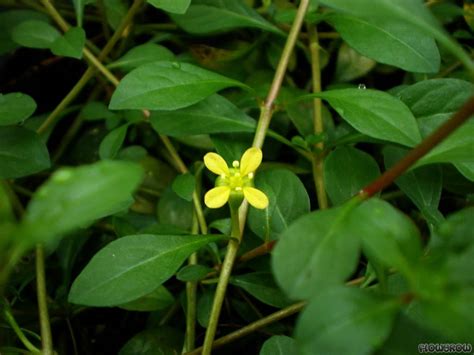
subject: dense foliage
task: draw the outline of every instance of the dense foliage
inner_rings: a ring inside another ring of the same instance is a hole
[[[387,355],[419,353],[427,343],[458,344],[457,352],[471,351],[474,340],[474,150],[473,55],[474,5],[469,1],[431,0],[128,0],[0,0],[0,354],[189,354],[231,354],[370,354]]]

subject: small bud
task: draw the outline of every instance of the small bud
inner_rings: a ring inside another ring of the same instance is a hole
[[[232,165],[234,168],[238,168],[240,164],[239,165],[239,161],[235,160],[234,160],[232,164]]]

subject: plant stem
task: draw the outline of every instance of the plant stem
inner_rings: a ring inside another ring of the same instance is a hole
[[[189,171],[184,163],[173,145],[168,137],[164,135],[160,134],[159,136],[166,148],[176,166],[179,172],[183,174],[187,173]],[[207,226],[202,208],[201,202],[200,201],[200,197],[196,189],[193,193],[193,201],[195,210],[198,220],[202,235],[203,234],[207,234]]]
[[[268,94],[266,99],[260,108],[260,115],[258,121],[257,126],[252,145],[261,149],[263,145],[270,123],[273,113],[274,102],[277,97],[283,81],[291,54],[297,41],[300,30],[304,20],[305,15],[309,5],[309,0],[301,0],[299,7],[288,36],[281,56]],[[245,199],[239,210],[240,226],[241,233],[243,233],[248,210],[248,204]]]
[[[271,324],[301,311],[306,306],[306,302],[302,301],[282,309],[243,327],[214,341],[213,348],[216,348],[232,342]],[[365,279],[365,277],[359,277],[346,283],[347,286],[353,286],[360,285]],[[185,353],[184,355],[199,355],[203,350],[202,346],[190,352]]]
[[[52,337],[50,324],[48,311],[47,298],[45,271],[44,254],[44,250],[42,245],[38,244],[36,248],[36,270],[37,292],[37,297],[39,312],[41,334],[42,350],[43,355],[52,355],[54,354]]]
[[[196,314],[196,310],[197,302],[196,298],[197,286],[197,282],[191,281],[186,283],[187,306],[186,313],[186,329],[185,350],[190,351],[194,349],[195,345],[195,336]],[[193,216],[192,234],[198,234],[199,228],[196,213]],[[189,257],[188,262],[189,265],[193,265],[197,264],[198,260],[197,253],[195,252]]]
[[[58,105],[49,115],[42,125],[38,128],[37,132],[41,134],[45,132],[49,126],[53,124],[61,113],[77,96],[90,79],[94,76],[94,67],[89,67],[84,73],[77,83]],[[101,61],[108,55],[122,35],[125,29],[132,20],[134,16],[140,8],[144,1],[145,0],[135,0],[124,18],[111,38],[106,44],[97,58],[97,63]],[[41,0],[48,11],[48,12],[62,29],[70,27],[56,10],[49,0]]]
[[[374,181],[362,189],[359,194],[364,197],[367,198],[382,190],[393,182],[397,178],[410,168],[421,158],[469,119],[472,114],[474,114],[474,95],[447,121],[443,124],[435,131],[426,138],[395,165]]]
[[[327,195],[325,189],[323,169],[324,159],[323,153],[324,145],[322,141],[316,144],[316,150],[313,154],[312,167],[313,177],[316,190],[319,207],[321,209],[326,209],[328,205]],[[309,43],[309,47],[311,58],[312,82],[312,87],[313,93],[321,92],[321,81],[320,60],[319,53],[320,49],[317,28],[313,25],[308,25]],[[314,131],[317,136],[324,132],[324,128],[322,114],[322,100],[316,97],[313,101],[313,121]]]
[[[5,305],[4,308],[4,316],[7,321],[10,325],[17,336],[22,343],[30,352],[35,353],[40,353],[40,351],[37,347],[32,344],[23,332],[19,325],[18,325],[11,312],[9,305]]]
[[[212,348],[216,348],[236,340],[254,332],[257,330],[275,322],[288,317],[302,310],[306,304],[306,302],[300,302],[280,310],[272,314],[237,330],[218,339],[212,344]],[[210,354],[205,352],[204,347],[202,348],[198,348],[191,352],[186,353],[185,355],[194,355],[203,354]]]
[[[225,258],[222,267],[213,303],[208,326],[206,333],[202,351],[202,355],[207,355],[211,354],[212,347],[216,332],[220,314],[230,276],[231,276],[233,265],[237,254],[241,239],[240,225],[239,220],[239,211],[237,207],[233,206],[231,201],[230,205],[231,217],[231,222],[232,226],[231,231],[231,238],[229,241]]]

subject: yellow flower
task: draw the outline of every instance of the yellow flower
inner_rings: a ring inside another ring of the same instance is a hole
[[[232,163],[232,167],[229,167],[223,158],[219,155],[215,153],[207,153],[204,157],[204,163],[208,169],[219,176],[216,180],[215,187],[205,194],[205,204],[210,208],[218,208],[223,206],[231,197],[236,200],[245,198],[253,206],[259,209],[265,209],[268,205],[268,198],[263,192],[253,187],[253,183],[254,173],[261,163],[262,159],[262,153],[260,149],[254,147],[246,150],[241,159],[240,164],[237,160]]]

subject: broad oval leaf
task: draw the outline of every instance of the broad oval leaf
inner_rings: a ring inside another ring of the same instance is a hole
[[[276,281],[291,299],[307,299],[326,287],[341,284],[353,273],[358,261],[359,251],[359,239],[354,234],[354,226],[349,225],[350,215],[356,205],[357,200],[352,200],[345,204],[336,208],[321,210],[305,215],[294,222],[281,236],[272,254],[272,266]]]
[[[147,0],[148,3],[155,7],[163,10],[170,13],[180,14],[184,14],[187,10],[190,4],[191,4],[191,0]]]
[[[245,3],[239,0],[226,0],[222,1],[208,0],[194,0],[184,15],[171,15],[172,19],[187,32],[195,34],[204,34],[225,32],[233,29],[249,27],[250,28],[257,28],[279,34],[283,34],[279,29],[267,21]]]
[[[399,308],[399,300],[383,298],[367,291],[354,288],[338,287],[322,291],[312,299],[300,316],[295,331],[295,339],[302,355],[363,355],[373,353],[385,340],[389,336],[393,322]]]
[[[121,57],[112,63],[107,66],[110,68],[120,68],[124,70],[129,71],[138,67],[142,65],[152,63],[158,61],[169,61],[174,59],[174,55],[170,50],[163,46],[153,43],[146,43],[146,44],[135,46]]]
[[[360,191],[361,189],[380,175],[380,171],[377,163],[372,156],[362,151],[352,147],[346,146],[337,148],[328,155],[324,161],[324,180],[327,193],[333,205],[339,205],[346,201]]]
[[[135,300],[151,292],[157,288],[174,274],[189,255],[211,242],[215,242],[223,238],[222,236],[202,235],[155,235],[146,234],[126,236],[112,242],[102,249],[95,255],[76,279],[71,288],[68,300],[72,303],[93,306],[114,306]]]
[[[127,74],[120,82],[112,97],[109,107],[116,110],[127,109],[170,110],[174,110],[192,105],[202,100],[220,90],[229,87],[235,86],[247,88],[244,84],[188,63],[161,61],[144,65]]]
[[[29,96],[25,94],[21,93],[10,93],[4,95],[0,93],[0,126],[16,124],[24,120],[32,115],[36,109],[37,106],[35,101]]]
[[[273,336],[267,340],[266,340],[261,349],[259,355],[297,355],[298,351],[295,340],[287,336],[280,335],[276,336]]]
[[[52,53],[60,56],[73,57],[71,58],[81,59],[83,50],[86,40],[86,36],[85,32],[82,28],[78,27],[74,27],[69,29],[64,35],[57,38],[50,46]]]
[[[0,127],[0,178],[18,178],[39,172],[50,167],[50,160],[48,150],[44,143],[35,132],[29,130],[21,127],[13,126],[7,127]]]
[[[25,47],[42,49],[49,48],[57,38],[59,38],[61,35],[58,30],[46,22],[37,20],[31,20],[22,22],[15,27],[12,32],[12,37],[15,42]]]
[[[29,204],[23,222],[23,232],[30,242],[46,242],[55,237],[60,236],[76,228],[89,224],[98,219],[117,212],[127,207],[132,202],[132,193],[143,178],[142,168],[135,163],[119,161],[103,161],[91,165],[87,165],[76,168],[63,168],[58,170],[37,190]]]
[[[255,132],[256,122],[228,100],[219,95],[212,95],[197,104],[177,110],[171,111],[156,111],[152,112],[151,121],[153,128],[159,133],[171,136],[179,136],[231,132]]]
[[[243,289],[263,303],[270,305],[274,307],[281,308],[288,306],[292,303],[278,287],[273,278],[272,274],[268,272],[255,272],[247,274],[235,276],[231,278],[230,283]]]
[[[340,89],[302,96],[298,99],[303,100],[318,97],[327,101],[340,115],[347,122],[357,130],[371,137],[398,143],[407,146],[413,146],[420,142],[421,138],[419,130],[415,119],[413,115],[405,104],[396,98],[382,91],[365,89]]]
[[[264,240],[271,240],[278,239],[279,235],[284,232],[293,221],[310,211],[310,202],[308,194],[303,184],[295,174],[287,170],[279,169],[274,169],[257,173],[255,181],[256,187],[264,192],[269,199],[269,204],[268,208],[264,210],[260,210],[252,208],[249,213],[249,226],[254,233]]]
[[[327,21],[333,26],[347,43],[361,54],[382,63],[393,65],[408,71],[417,72],[430,73],[439,71],[440,59],[439,51],[433,38],[416,28],[414,29],[404,23],[389,18],[377,19],[365,19],[343,14],[332,14],[327,17]]]

